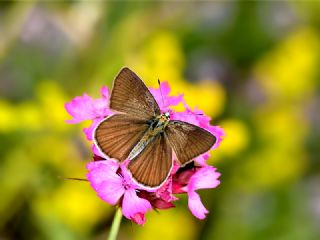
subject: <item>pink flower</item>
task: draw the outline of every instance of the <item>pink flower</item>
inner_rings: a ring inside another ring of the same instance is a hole
[[[132,183],[132,180],[127,176],[125,164],[120,165],[116,162],[111,160],[107,160],[103,161],[95,161],[88,164],[87,167],[88,171],[87,178],[96,192],[101,199],[113,205],[121,203],[123,215],[127,218],[135,221],[139,224],[144,224],[145,220],[144,215],[147,211],[152,209],[150,202],[145,199],[138,197],[137,192]]]
[[[218,186],[220,182],[218,179],[220,175],[213,167],[207,166],[206,161],[210,156],[210,152],[207,152],[195,158],[194,162],[182,167],[175,161],[169,177],[165,183],[158,189],[145,189],[135,183],[126,167],[128,162],[119,163],[116,159],[111,159],[101,155],[94,143],[91,148],[94,156],[94,161],[87,164],[88,173],[87,178],[93,188],[101,199],[112,205],[116,205],[122,208],[122,212],[125,217],[141,225],[145,223],[145,213],[152,209],[166,209],[175,207],[173,203],[179,199],[173,194],[188,194],[188,202],[189,208],[193,215],[200,219],[204,219],[208,211],[202,203],[199,195],[195,190],[209,188],[214,188]],[[171,115],[171,119],[185,121],[203,128],[211,132],[217,138],[217,142],[211,149],[218,147],[224,135],[224,131],[219,127],[210,125],[211,119],[201,111],[197,109],[192,110],[185,102],[182,94],[175,96],[170,96],[170,88],[168,82],[162,82],[160,85],[161,89],[149,89],[157,101],[162,112],[170,111]],[[109,99],[110,95],[107,87],[103,87],[101,90],[102,97],[98,99],[93,99],[86,94],[80,97],[76,97],[70,102],[65,104],[65,108],[72,117],[67,123],[77,123],[87,120],[91,120],[91,125],[83,130],[88,140],[92,142],[93,132],[97,124],[103,119],[113,113],[109,108]],[[181,112],[175,112],[172,107],[181,103],[185,106],[185,110]]]

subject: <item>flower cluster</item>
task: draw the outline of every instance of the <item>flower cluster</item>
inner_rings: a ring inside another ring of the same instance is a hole
[[[93,188],[101,199],[112,205],[117,205],[122,208],[122,212],[125,217],[139,224],[145,224],[145,213],[150,210],[155,209],[166,209],[174,207],[173,202],[179,199],[173,194],[187,193],[189,208],[193,215],[200,219],[204,219],[208,211],[202,203],[199,194],[195,191],[199,189],[216,188],[220,183],[219,179],[220,173],[216,172],[216,168],[207,165],[206,161],[209,157],[209,151],[203,154],[194,159],[194,163],[189,164],[181,168],[174,158],[174,166],[171,171],[169,178],[160,188],[152,190],[144,188],[133,181],[130,174],[127,169],[128,160],[120,163],[115,159],[107,159],[99,153],[94,144],[92,144],[92,149],[94,156],[94,161],[90,162],[87,166],[88,171],[87,178]],[[218,139],[212,149],[218,147],[224,135],[223,130],[219,127],[210,125],[210,118],[204,115],[202,111],[196,109],[192,110],[184,100],[183,95],[175,96],[170,96],[170,88],[168,82],[162,82],[159,89],[149,89],[157,101],[162,112],[170,111],[171,115],[171,119],[185,121],[201,127],[212,133]],[[92,120],[90,127],[83,129],[88,141],[92,141],[93,135],[93,131],[99,122],[107,116],[113,114],[109,107],[109,101],[110,93],[107,87],[102,87],[101,92],[102,97],[98,99],[93,99],[86,94],[80,97],[76,97],[70,102],[65,104],[65,108],[72,117],[67,123],[78,123],[85,120]],[[172,107],[182,103],[185,111],[179,112],[173,111]],[[162,91],[161,95],[160,87]]]

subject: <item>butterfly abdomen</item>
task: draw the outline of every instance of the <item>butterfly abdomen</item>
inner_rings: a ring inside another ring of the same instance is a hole
[[[134,147],[130,153],[128,157],[129,160],[131,160],[133,159],[142,152],[149,143],[154,139],[154,135],[152,135],[149,127],[149,129],[144,135],[141,139]]]

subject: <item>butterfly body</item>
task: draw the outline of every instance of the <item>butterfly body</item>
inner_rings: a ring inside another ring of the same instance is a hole
[[[95,144],[102,154],[120,161],[129,160],[128,169],[138,184],[150,188],[158,188],[164,183],[170,174],[173,164],[173,152],[175,153],[177,161],[181,166],[191,162],[194,158],[210,149],[216,141],[216,137],[204,129],[186,122],[175,120],[170,120],[170,116],[169,112],[161,113],[159,106],[150,92],[141,79],[133,72],[127,68],[123,68],[117,76],[114,82],[110,100],[110,108],[117,113],[101,121],[94,131],[94,138]]]
[[[156,135],[163,134],[165,129],[169,122],[170,116],[171,115],[167,112],[155,117],[155,119],[149,121],[149,127],[141,139],[134,147],[130,153],[128,157],[128,161],[134,159],[137,155],[141,153],[150,142],[155,139]]]

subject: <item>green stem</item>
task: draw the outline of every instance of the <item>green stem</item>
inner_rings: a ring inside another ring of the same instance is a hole
[[[119,232],[119,229],[122,217],[122,212],[120,207],[118,208],[117,208],[112,224],[110,232],[108,238],[108,240],[116,240],[118,232]]]

